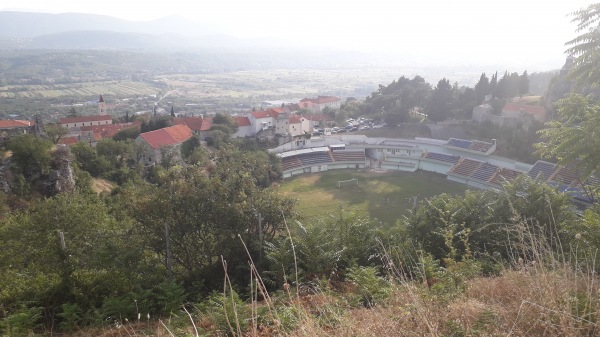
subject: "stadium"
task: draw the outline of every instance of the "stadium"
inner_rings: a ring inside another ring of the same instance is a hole
[[[444,175],[452,181],[464,184],[471,188],[490,190],[499,190],[503,183],[512,181],[523,175],[544,181],[571,196],[577,205],[584,207],[593,202],[586,192],[584,186],[573,169],[545,161],[539,160],[533,165],[493,155],[497,144],[474,140],[468,140],[453,138],[442,140],[426,138],[404,139],[370,138],[363,135],[335,135],[337,136],[317,137],[293,141],[270,150],[282,159],[283,179],[306,173],[315,173],[339,169],[359,169],[414,172],[418,170],[433,172]],[[593,178],[595,183],[599,183],[600,179]]]

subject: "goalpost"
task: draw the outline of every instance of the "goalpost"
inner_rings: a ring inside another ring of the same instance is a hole
[[[337,188],[341,188],[345,186],[358,186],[358,179],[356,178],[352,178],[354,179],[339,181],[337,181]]]

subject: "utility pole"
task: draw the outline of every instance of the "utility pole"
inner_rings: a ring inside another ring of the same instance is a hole
[[[171,254],[170,239],[169,230],[169,226],[168,222],[165,222],[165,231],[166,251],[166,263],[168,274],[168,278],[169,282],[172,282],[173,278],[172,265]]]
[[[262,224],[262,215],[259,211],[258,216],[259,235],[260,247],[260,253],[259,253],[260,260],[262,263],[263,253],[263,240],[264,236]]]

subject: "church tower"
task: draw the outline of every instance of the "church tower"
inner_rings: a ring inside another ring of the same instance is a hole
[[[105,115],[106,113],[106,106],[102,95],[100,95],[98,102],[99,111],[99,115]]]

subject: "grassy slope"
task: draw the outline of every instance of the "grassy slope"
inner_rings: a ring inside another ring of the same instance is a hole
[[[336,170],[317,174],[304,175],[293,178],[283,183],[281,189],[283,194],[293,198],[297,198],[299,202],[296,210],[305,217],[320,216],[342,204],[368,213],[370,217],[377,218],[383,222],[392,223],[403,214],[405,210],[412,207],[413,203],[412,198],[416,196],[419,201],[442,193],[459,194],[465,192],[466,186],[448,180],[440,175],[427,172],[410,173],[404,172],[392,172],[381,174],[355,170]],[[351,179],[358,178],[360,186],[348,186],[341,189],[336,188],[337,181]]]

